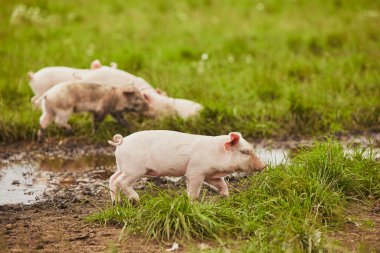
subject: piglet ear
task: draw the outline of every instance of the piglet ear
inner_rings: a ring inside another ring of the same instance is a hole
[[[129,90],[124,90],[123,93],[124,96],[127,97],[128,97],[134,94],[135,93],[135,89],[127,89]]]
[[[116,69],[117,69],[117,65],[118,67],[117,63],[113,62],[110,63],[111,68]]]
[[[29,71],[27,75],[29,80],[32,80],[34,75],[35,74],[31,71]]]
[[[142,94],[143,99],[148,103],[152,101],[152,97],[148,94],[144,92]]]
[[[156,88],[156,92],[159,94],[163,96],[167,96],[167,93],[159,88]]]
[[[95,60],[91,63],[91,69],[97,69],[101,67],[102,67],[101,62],[97,59]]]
[[[236,132],[232,132],[228,134],[230,139],[228,141],[224,143],[224,147],[226,151],[231,150],[231,148],[236,147],[238,144],[241,137],[241,134]]]

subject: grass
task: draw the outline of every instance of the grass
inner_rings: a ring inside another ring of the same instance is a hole
[[[333,141],[316,143],[311,149],[302,150],[286,164],[270,168],[264,172],[248,178],[232,191],[229,199],[222,199],[216,196],[204,195],[202,201],[191,203],[185,194],[169,190],[154,189],[142,192],[141,202],[136,207],[126,202],[120,206],[110,207],[88,217],[88,221],[105,222],[116,222],[124,225],[127,231],[143,235],[147,238],[171,242],[175,240],[194,241],[208,239],[239,252],[301,252],[305,251],[314,252],[334,249],[327,232],[339,229],[345,220],[344,211],[350,201],[367,201],[367,196],[378,200],[380,196],[380,166],[373,154],[365,155],[363,150],[357,150],[352,154],[346,154],[341,145]]]
[[[380,102],[380,63],[379,36],[378,29],[380,5],[378,1],[363,0],[331,1],[282,1],[278,0],[244,1],[189,0],[176,2],[163,0],[150,2],[132,0],[127,2],[121,0],[105,1],[3,1],[0,11],[0,44],[0,142],[7,143],[18,140],[31,140],[35,138],[40,112],[32,108],[30,101],[32,95],[25,73],[48,66],[61,65],[86,68],[93,59],[99,59],[105,63],[116,61],[120,68],[142,77],[155,86],[167,91],[170,96],[192,99],[203,104],[207,108],[199,118],[185,123],[179,119],[168,119],[158,122],[129,115],[129,120],[133,125],[133,129],[124,129],[108,118],[96,135],[91,135],[89,116],[75,116],[71,121],[76,131],[75,136],[83,136],[89,140],[103,140],[119,132],[124,134],[143,129],[170,129],[203,134],[225,134],[228,130],[241,131],[245,137],[282,137],[292,135],[310,135],[318,133],[349,132],[379,130]],[[63,132],[54,127],[49,130],[48,136],[65,136]]]

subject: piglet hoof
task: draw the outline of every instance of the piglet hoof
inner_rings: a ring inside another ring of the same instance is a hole
[[[191,205],[192,204],[199,202],[200,198],[198,197],[189,197]]]
[[[113,206],[121,206],[123,202],[123,198],[120,196],[114,196],[116,197],[111,197],[112,205]]]
[[[72,128],[69,128],[65,129],[66,134],[69,135],[73,135],[74,133],[74,132]]]
[[[112,206],[116,207],[114,206],[120,206],[122,203],[121,199],[120,201],[114,201],[116,200],[112,201]]]
[[[42,143],[44,140],[44,131],[40,129],[37,134],[37,141],[38,143]]]
[[[133,207],[137,207],[139,203],[139,201],[135,199],[131,199],[129,200],[131,204]]]
[[[130,128],[131,126],[128,122],[124,121],[121,125],[126,128]]]

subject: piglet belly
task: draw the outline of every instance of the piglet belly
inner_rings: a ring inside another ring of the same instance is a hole
[[[186,172],[186,164],[177,164],[177,166],[173,166],[173,164],[170,165],[153,166],[149,166],[146,173],[147,176],[170,176],[177,177],[184,176]]]

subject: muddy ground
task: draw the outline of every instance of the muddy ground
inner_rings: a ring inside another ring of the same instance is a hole
[[[121,234],[122,226],[114,224],[98,224],[85,222],[85,217],[110,204],[107,188],[107,182],[114,169],[113,147],[101,145],[83,144],[77,140],[68,138],[63,141],[52,140],[43,144],[31,143],[18,143],[0,147],[0,252],[111,252],[117,249],[121,252],[163,252],[172,245],[153,241],[147,243],[142,236]],[[337,246],[337,251],[346,248],[353,251],[359,250],[380,252],[380,202],[375,202],[371,204],[355,204],[351,205],[347,214],[347,221],[338,232],[331,233],[331,238],[340,242],[341,246]],[[307,146],[311,144],[310,139],[284,142],[268,141],[259,143],[258,148],[275,150],[266,158],[279,163],[290,150],[296,150],[300,146]],[[379,147],[380,141],[379,134],[370,140],[366,137],[343,137],[344,143],[367,147],[371,142],[375,147]],[[182,181],[176,182],[152,179],[151,182],[163,187],[177,187]],[[143,189],[147,179],[136,185],[138,189]],[[13,174],[6,176],[6,171],[18,171],[19,175]],[[184,251],[184,247],[180,242],[180,251]]]
[[[49,201],[35,204],[28,206],[17,205],[13,206],[4,206],[0,207],[0,252],[109,252],[116,248],[123,252],[161,252],[165,245],[160,245],[156,242],[151,242],[146,244],[143,238],[132,236],[124,237],[119,241],[121,230],[120,226],[110,224],[106,226],[101,224],[97,224],[89,223],[84,221],[85,217],[91,213],[105,206],[108,195],[100,194],[101,195],[89,197],[88,200],[77,201],[74,199],[66,199],[62,201]]]

